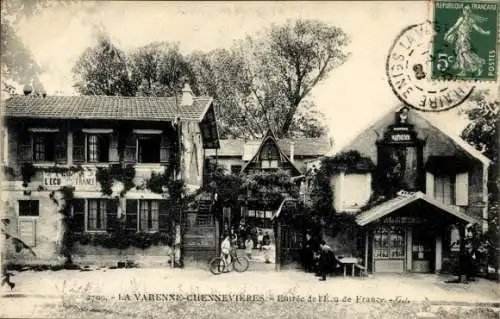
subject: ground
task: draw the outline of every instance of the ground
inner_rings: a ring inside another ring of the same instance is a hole
[[[15,272],[16,287],[12,291],[3,285],[0,317],[26,317],[49,318],[59,317],[122,318],[171,318],[245,318],[249,317],[270,318],[416,318],[418,314],[430,312],[441,318],[499,318],[500,289],[497,283],[483,279],[467,284],[450,284],[445,282],[449,277],[430,275],[371,275],[365,278],[339,277],[330,277],[323,282],[313,275],[292,269],[279,272],[272,271],[274,265],[252,264],[246,273],[233,272],[216,276],[205,269],[190,268],[180,269],[163,268],[123,269],[100,269],[89,271],[66,270],[54,271],[31,271]],[[228,298],[241,298],[232,303]]]

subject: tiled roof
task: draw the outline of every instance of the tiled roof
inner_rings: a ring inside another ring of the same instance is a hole
[[[285,155],[290,156],[290,142],[294,141],[294,156],[321,156],[327,154],[331,149],[329,140],[325,138],[298,138],[288,139],[279,139],[278,142],[279,146]],[[255,140],[245,141],[241,139],[225,139],[220,140],[221,146],[217,153],[218,156],[237,157],[242,157],[242,160],[249,161],[256,153],[261,143],[261,140]],[[215,156],[215,150],[211,150],[206,154],[209,156]]]
[[[173,120],[178,116],[184,120],[201,120],[213,100],[208,97],[195,97],[192,106],[182,106],[176,107],[176,99],[172,97],[132,97],[110,96],[50,96],[44,97],[22,96],[14,96],[2,103],[1,116],[16,118],[36,118],[59,119],[92,119],[139,120],[158,121]],[[182,99],[178,98],[179,105]]]

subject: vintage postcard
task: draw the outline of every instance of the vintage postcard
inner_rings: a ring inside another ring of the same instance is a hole
[[[1,266],[0,318],[498,318],[500,314],[499,227],[499,2],[494,0],[218,2],[33,0],[6,0],[1,2],[0,203],[0,230]]]

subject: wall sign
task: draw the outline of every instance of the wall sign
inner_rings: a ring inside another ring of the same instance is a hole
[[[425,221],[422,217],[416,216],[400,216],[402,217],[394,216],[390,216],[381,219],[380,222],[384,224],[421,224],[425,222]]]
[[[75,172],[69,171],[67,172],[58,173],[52,172],[43,172],[42,179],[43,185],[48,187],[67,186],[96,186],[97,184],[95,171],[87,171]]]

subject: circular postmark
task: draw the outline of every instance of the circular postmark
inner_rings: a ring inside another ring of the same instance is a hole
[[[433,33],[432,23],[426,21],[425,23],[409,26],[396,38],[389,52],[386,64],[386,70],[389,83],[393,91],[399,99],[407,105],[420,111],[433,112],[445,111],[457,106],[466,100],[468,96],[472,93],[474,86],[472,83],[463,81],[437,81],[431,79],[432,58],[431,49],[431,44]]]

